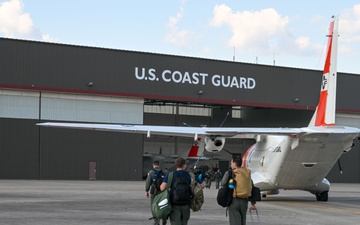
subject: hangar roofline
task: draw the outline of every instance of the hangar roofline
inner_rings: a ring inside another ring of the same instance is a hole
[[[8,38],[0,37],[0,39],[15,41],[26,42],[54,45],[55,45],[84,48],[93,49],[99,49],[113,51],[117,51],[133,53],[145,54],[158,55],[174,57],[187,58],[204,60],[211,61],[221,62],[232,63],[238,63],[246,65],[253,65],[267,67],[271,67],[284,68],[301,70],[310,71],[317,71],[321,72],[322,70],[309,69],[307,68],[293,67],[277,65],[272,65],[257,63],[253,63],[237,61],[225,60],[200,57],[192,56],[178,55],[162,53],[150,52],[141,51],[137,50],[131,50],[119,49],[107,47],[91,46],[75,44],[57,43],[53,42],[49,42],[34,40],[19,39],[13,38]],[[352,75],[360,75],[360,74],[351,73],[343,72],[338,72],[341,73]]]

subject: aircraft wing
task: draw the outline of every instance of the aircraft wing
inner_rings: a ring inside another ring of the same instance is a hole
[[[298,128],[240,128],[236,127],[232,128],[196,127],[167,126],[159,126],[137,125],[106,124],[73,123],[45,122],[47,123],[38,123],[37,125],[48,127],[68,128],[75,129],[91,130],[133,133],[145,134],[149,137],[154,134],[155,135],[181,136],[186,137],[193,137],[196,141],[198,136],[214,136],[232,138],[254,138],[255,135],[298,135],[304,131]]]

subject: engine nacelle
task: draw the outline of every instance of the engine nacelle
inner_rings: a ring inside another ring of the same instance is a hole
[[[225,138],[221,137],[206,137],[204,141],[205,145],[205,147],[206,151],[214,153],[214,152],[218,152],[221,151],[225,143]]]

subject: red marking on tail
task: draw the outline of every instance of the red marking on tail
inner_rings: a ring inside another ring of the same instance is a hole
[[[201,140],[201,138],[198,138],[197,141],[195,141],[190,150],[188,154],[188,157],[198,157],[198,155],[199,145],[198,145]]]
[[[334,28],[334,21],[330,22],[328,37],[329,37],[328,41],[327,52],[324,68],[322,80],[322,87],[320,95],[319,103],[317,109],[315,121],[315,126],[333,126],[336,124],[327,124],[325,121],[326,112],[328,96],[328,77],[330,72],[332,48],[332,43]]]
[[[327,102],[326,99],[329,91],[325,90],[320,93],[320,99],[316,116],[315,125],[316,126],[326,126],[327,124],[326,125],[325,120],[326,106]]]

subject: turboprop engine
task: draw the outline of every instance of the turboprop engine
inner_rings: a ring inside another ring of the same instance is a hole
[[[213,152],[212,153],[221,151],[225,143],[225,138],[221,137],[206,137],[204,141],[205,145],[205,149],[209,152]]]

